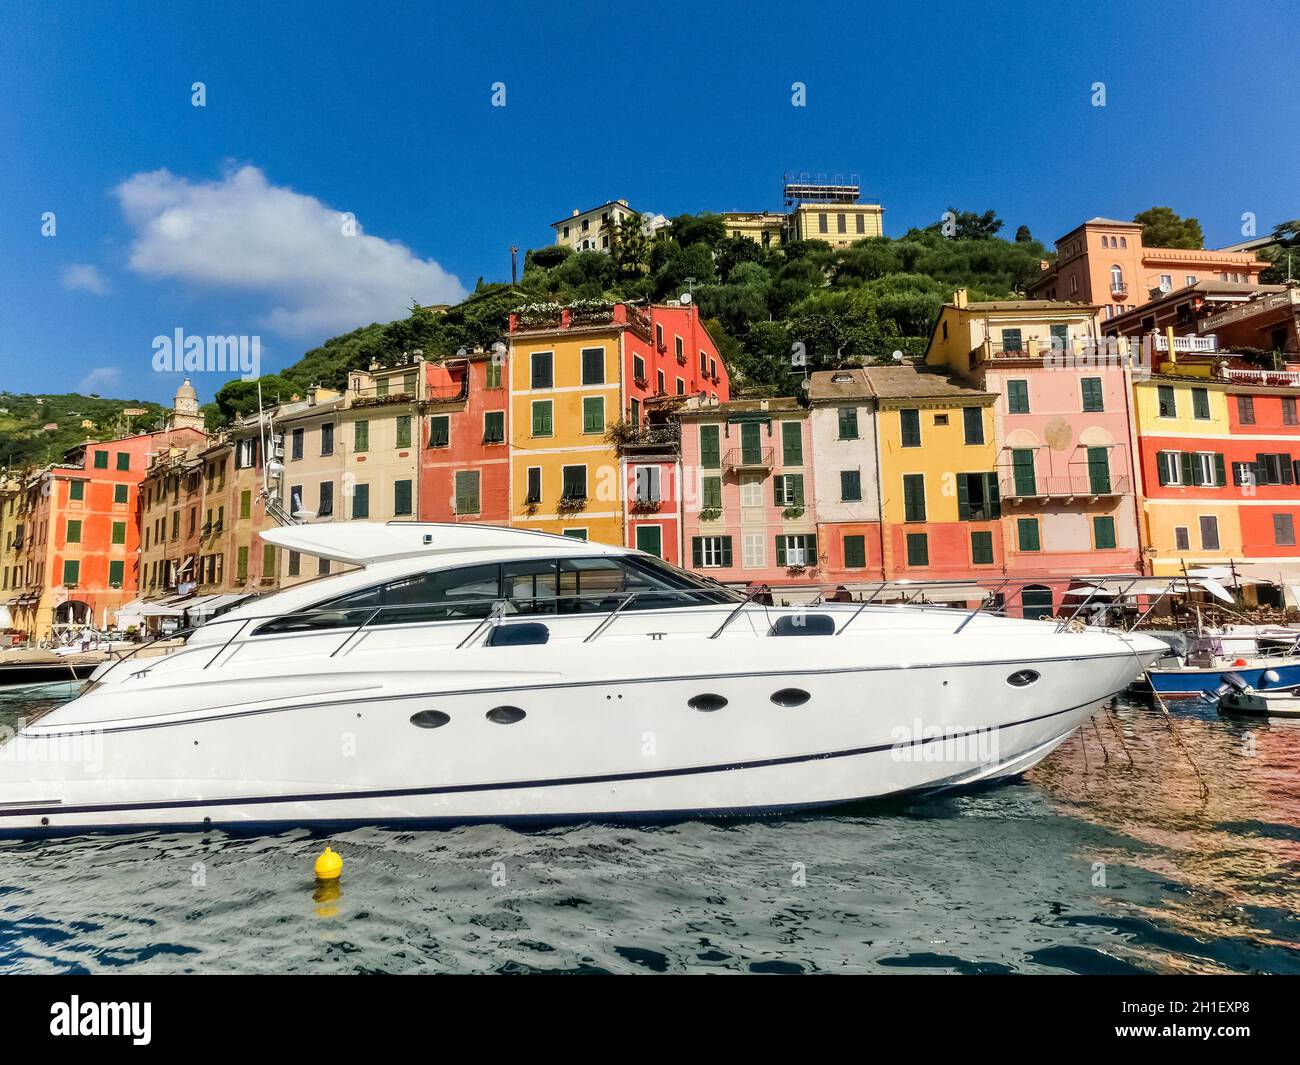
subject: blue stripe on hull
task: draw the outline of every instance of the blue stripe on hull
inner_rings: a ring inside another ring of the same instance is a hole
[[[1261,676],[1268,669],[1273,669],[1280,676],[1278,681],[1270,687],[1287,687],[1300,684],[1300,664],[1271,667],[1247,668],[1235,668],[1226,665],[1212,669],[1182,670],[1148,670],[1148,679],[1153,689],[1162,694],[1186,694],[1193,695],[1212,691],[1218,687],[1224,674],[1230,672],[1237,674],[1253,687],[1258,688]]]

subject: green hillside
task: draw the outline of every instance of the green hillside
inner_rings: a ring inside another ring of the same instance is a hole
[[[148,401],[111,399],[73,394],[45,395],[27,395],[0,391],[0,469],[17,470],[33,464],[43,464],[61,459],[66,450],[89,439],[99,439],[128,432],[161,426],[165,408]],[[147,414],[128,418],[121,413],[126,409],[145,409]],[[57,426],[47,430],[46,425]]]

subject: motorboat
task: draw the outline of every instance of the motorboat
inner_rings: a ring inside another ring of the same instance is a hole
[[[1300,687],[1277,688],[1278,675],[1269,669],[1260,679],[1260,688],[1255,688],[1237,673],[1227,673],[1222,678],[1222,683],[1213,693],[1220,713],[1229,716],[1242,716],[1288,718],[1300,718]]]
[[[0,651],[0,692],[13,689],[61,681],[88,679],[107,659],[108,655],[99,651],[59,653],[58,651],[38,648],[15,648]]]
[[[1226,670],[1243,677],[1246,683],[1258,689],[1264,671],[1273,671],[1279,677],[1277,684],[1284,687],[1300,685],[1300,654],[1296,654],[1295,643],[1278,645],[1277,650],[1242,654],[1226,651],[1219,636],[1201,636],[1193,639],[1187,655],[1168,664],[1159,662],[1147,671],[1147,679],[1151,690],[1166,698],[1194,698],[1216,690]]]
[[[264,530],[261,537],[276,547],[343,563],[349,568],[247,603],[185,635],[183,646],[154,658],[128,657],[100,668],[80,696],[29,721],[0,750],[0,832],[151,826],[438,823],[651,819],[775,812],[1015,777],[1040,761],[1168,648],[1140,634],[994,616],[982,608],[831,602],[811,606],[774,607],[637,551],[523,529],[409,523],[314,523]]]

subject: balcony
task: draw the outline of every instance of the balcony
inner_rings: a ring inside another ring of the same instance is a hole
[[[1039,360],[1051,354],[1055,350],[1052,339],[1030,338],[1022,342],[1022,348],[1007,349],[997,346],[990,340],[986,340],[970,352],[970,360],[973,366],[989,362],[1031,360]],[[1065,352],[1068,348],[1061,346],[1058,350]]]
[[[1253,368],[1229,368],[1222,371],[1227,380],[1243,384],[1277,387],[1300,387],[1300,371],[1284,370],[1268,370]]]
[[[770,471],[774,466],[774,447],[756,449],[734,448],[728,450],[723,457],[723,469],[729,471],[756,470]]]
[[[617,448],[620,455],[639,455],[666,453],[677,454],[680,443],[680,426],[675,423],[665,423],[625,429],[618,435]]]
[[[1217,336],[1212,335],[1204,336],[1188,336],[1174,336],[1174,353],[1212,353],[1218,351]],[[1158,332],[1154,335],[1154,347],[1156,351],[1167,352],[1169,348],[1169,337]]]
[[[1014,503],[1031,500],[1042,502],[1050,501],[1067,502],[1118,497],[1129,493],[1129,480],[1126,476],[1110,477],[1103,481],[1095,481],[1086,475],[1036,477],[1031,480],[1012,477],[1002,480],[999,487],[1001,499]]]
[[[1128,292],[1128,286],[1126,282],[1120,281],[1112,281],[1110,285],[1110,289],[1112,296],[1119,298],[1125,297]]]

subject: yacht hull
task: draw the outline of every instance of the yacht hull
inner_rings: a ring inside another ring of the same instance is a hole
[[[516,649],[509,683],[472,684],[473,675],[389,663],[384,669],[306,672],[253,679],[251,688],[215,685],[182,670],[156,690],[153,713],[131,705],[130,685],[99,700],[127,700],[114,714],[92,721],[95,697],[80,699],[29,725],[0,748],[0,833],[164,826],[434,822],[611,820],[747,814],[825,806],[925,789],[962,786],[1021,774],[1046,755],[1164,649],[1097,654],[1078,636],[1079,654],[980,661],[907,661],[880,651],[881,636],[844,641],[804,637],[766,641],[766,659],[754,668],[637,677],[636,660],[618,640],[596,655],[579,643],[588,677],[598,661],[600,678],[572,682],[573,668],[530,669],[526,649]],[[810,659],[825,663],[831,645],[842,663],[805,668]],[[1035,678],[1021,688],[1008,681],[1028,671]]]

